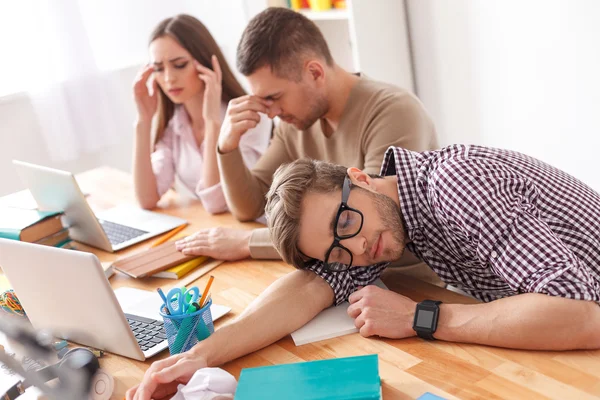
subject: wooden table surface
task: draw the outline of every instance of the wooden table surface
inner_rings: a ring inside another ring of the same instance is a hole
[[[563,399],[600,398],[600,351],[541,352],[503,349],[478,345],[458,344],[438,341],[429,342],[416,338],[397,340],[374,338],[364,339],[358,333],[296,347],[289,336],[267,347],[222,366],[237,378],[243,368],[375,353],[379,354],[379,367],[384,399],[412,399],[428,392],[447,398],[482,399],[548,398]],[[232,312],[214,324],[216,329],[231,321],[272,282],[294,269],[282,262],[245,260],[237,262],[225,262],[211,272],[215,277],[211,292],[214,302],[232,307]],[[88,201],[97,210],[124,203],[134,204],[131,175],[117,170],[103,167],[77,175],[83,191],[90,194]],[[239,223],[229,214],[212,216],[204,211],[199,202],[181,198],[171,191],[159,203],[159,212],[184,218],[191,223],[183,232],[191,233],[201,228],[224,226],[250,229],[260,225]],[[434,298],[447,302],[466,303],[475,302],[471,298],[416,280],[407,278],[390,269],[381,277],[388,287],[415,300]],[[122,399],[126,390],[140,381],[151,362],[169,356],[166,351],[148,361],[141,362],[109,354],[101,359],[101,366],[112,374],[115,380],[115,390],[111,399]],[[112,287],[128,286],[149,290],[173,285],[177,281],[152,278],[135,280],[117,272],[110,280]],[[111,261],[123,255],[149,246],[150,240],[116,254],[112,254],[82,245],[78,247],[96,253],[101,261]],[[202,288],[206,283],[206,276],[195,283]],[[12,196],[6,196],[0,203],[10,203]]]

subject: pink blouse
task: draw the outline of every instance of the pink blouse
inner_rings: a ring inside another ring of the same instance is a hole
[[[158,193],[161,197],[174,184],[176,176],[182,184],[199,198],[206,210],[211,213],[219,213],[229,210],[220,183],[206,188],[202,181],[203,156],[204,142],[197,146],[188,114],[183,106],[178,105],[162,137],[151,156],[152,168],[156,178]],[[269,143],[272,125],[272,121],[266,116],[261,113],[261,121],[256,127],[250,130],[242,136],[239,147],[245,163],[248,168],[252,168],[265,151]],[[227,107],[225,103],[222,108],[222,119],[224,119]]]

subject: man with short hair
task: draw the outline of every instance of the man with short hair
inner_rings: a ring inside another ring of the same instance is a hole
[[[390,146],[397,146],[416,151],[432,150],[438,147],[433,123],[418,99],[406,90],[345,71],[334,62],[324,37],[314,23],[299,13],[283,8],[269,8],[252,19],[242,35],[237,51],[237,67],[247,78],[253,94],[236,99],[230,102],[219,139],[218,158],[221,182],[230,210],[241,221],[252,221],[264,214],[265,197],[276,169],[281,165],[304,157],[328,161],[343,165],[353,165],[373,174],[377,172],[385,150]],[[221,228],[205,229],[177,243],[178,249],[187,254],[205,255],[219,259],[234,260],[250,257],[261,259],[280,259],[279,255],[271,243],[267,229],[244,230]],[[272,118],[278,116],[282,122],[276,127],[270,146],[251,171],[245,166],[238,146],[241,136],[260,121],[259,113],[264,113]],[[435,283],[441,282],[425,264],[413,269],[413,275]]]
[[[284,259],[299,268],[276,281],[264,292],[232,323],[221,328],[187,352],[153,363],[140,385],[128,391],[127,399],[148,400],[175,392],[178,384],[187,382],[198,368],[217,366],[269,345],[299,328],[325,308],[347,299],[351,302],[348,312],[363,336],[402,338],[418,335],[424,338],[474,343],[513,348],[558,350],[600,349],[600,195],[573,177],[535,159],[510,151],[459,145],[436,151],[419,153],[392,147],[386,153],[380,177],[359,170],[306,159],[283,166],[277,171],[268,195],[266,211],[274,242]],[[439,304],[434,298],[418,304],[399,294],[370,285],[380,274],[388,262],[398,258],[407,247],[419,257],[427,261],[444,280],[483,301],[479,304]]]
[[[455,145],[436,151],[420,153],[392,147],[386,153],[380,176],[370,175],[356,168],[348,168],[314,160],[299,160],[278,169],[268,195],[266,213],[274,244],[285,261],[301,269],[309,269],[329,284],[323,290],[334,294],[336,304],[348,299],[351,303],[348,312],[362,335],[401,338],[418,335],[424,338],[474,343],[513,348],[559,350],[600,348],[600,195],[573,177],[540,161],[516,152],[475,146]],[[399,258],[406,247],[428,264],[446,282],[481,300],[482,304],[441,304],[433,299],[417,304],[407,297],[369,285],[379,276],[388,263]]]

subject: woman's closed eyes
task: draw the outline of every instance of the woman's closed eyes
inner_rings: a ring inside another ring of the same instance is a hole
[[[189,61],[184,61],[186,62],[173,63],[173,67],[180,70],[185,68],[189,63]],[[155,64],[153,68],[154,72],[161,72],[165,69],[164,68],[161,62],[160,64]]]

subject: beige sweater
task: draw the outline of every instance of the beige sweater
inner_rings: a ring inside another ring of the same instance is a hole
[[[239,220],[248,221],[256,219],[263,215],[266,202],[265,196],[271,184],[273,174],[280,165],[302,158],[322,160],[349,167],[357,167],[369,173],[379,173],[384,154],[388,147],[397,146],[416,151],[436,150],[438,145],[433,123],[419,100],[406,90],[387,84],[361,77],[351,91],[337,129],[329,138],[323,132],[331,129],[325,119],[316,122],[309,130],[300,131],[293,126],[282,122],[275,129],[274,136],[266,152],[251,171],[245,166],[240,151],[236,150],[225,154],[218,154],[218,158],[224,194],[231,211]],[[268,228],[254,230],[250,242],[250,250],[253,258],[280,259],[279,255],[271,243]]]

